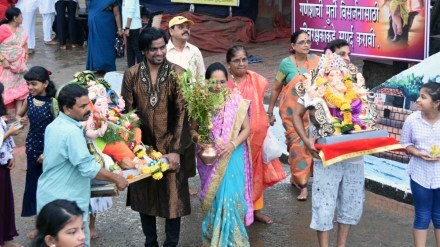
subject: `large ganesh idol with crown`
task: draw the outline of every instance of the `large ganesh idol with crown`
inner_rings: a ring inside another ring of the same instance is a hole
[[[322,56],[317,68],[312,70],[310,74],[304,74],[305,80],[296,87],[297,92],[304,106],[309,110],[309,114],[313,135],[322,137],[342,135],[366,131],[375,129],[375,125],[377,116],[377,109],[373,102],[374,98],[374,93],[369,93],[365,86],[365,82],[363,76],[354,69],[345,64],[341,57],[329,51]]]

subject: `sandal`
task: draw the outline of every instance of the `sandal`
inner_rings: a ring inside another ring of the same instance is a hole
[[[251,55],[248,57],[248,62],[249,64],[254,63],[262,62],[263,60],[262,58]]]

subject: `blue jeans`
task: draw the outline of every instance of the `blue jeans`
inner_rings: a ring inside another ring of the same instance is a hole
[[[430,222],[432,218],[433,224],[435,229],[440,229],[440,188],[434,189],[429,189],[424,187],[420,185],[416,182],[411,179],[410,183],[411,189],[413,196],[413,202],[415,209],[415,217],[414,221],[413,228],[419,230],[425,230],[429,228]]]

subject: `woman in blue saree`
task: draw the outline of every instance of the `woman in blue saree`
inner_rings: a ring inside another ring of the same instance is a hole
[[[197,156],[197,167],[201,180],[201,198],[203,216],[202,229],[203,246],[249,246],[249,239],[244,225],[250,225],[253,221],[252,180],[251,167],[247,139],[250,134],[250,125],[248,111],[250,101],[245,100],[238,94],[232,93],[219,113],[212,118],[213,127],[211,131],[211,136],[216,144],[220,157],[211,165],[206,165]],[[206,77],[214,80],[218,83],[216,89],[226,86],[227,72],[223,65],[219,63],[214,63],[207,68]],[[199,138],[196,124],[191,125],[191,134],[193,141],[197,142]]]
[[[88,26],[89,30],[88,39],[87,60],[86,69],[89,70],[96,71],[101,74],[107,72],[116,70],[116,51],[114,47],[116,35],[122,36],[123,33],[121,25],[121,18],[118,4],[116,0],[90,0],[88,19]]]

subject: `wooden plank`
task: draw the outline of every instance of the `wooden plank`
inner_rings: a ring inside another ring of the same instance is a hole
[[[132,178],[131,179],[127,179],[128,183],[131,184],[138,181],[151,176],[151,174],[142,174],[135,176]]]

